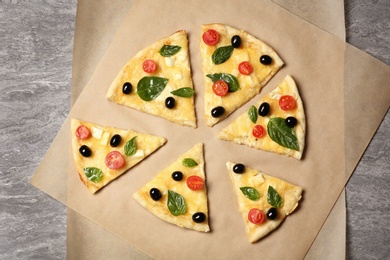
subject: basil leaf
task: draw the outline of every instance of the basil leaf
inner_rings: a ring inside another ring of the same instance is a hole
[[[280,145],[294,150],[299,151],[299,146],[296,134],[294,129],[289,127],[285,124],[285,119],[279,117],[275,117],[270,119],[267,125],[267,130],[269,135],[271,139]]]
[[[88,168],[84,168],[83,170],[85,174],[89,180],[96,183],[100,182],[103,178],[103,173],[99,168],[93,167],[86,167]]]
[[[176,90],[170,92],[171,94],[182,97],[188,98],[193,96],[195,92],[194,91],[192,88],[188,87],[183,87],[185,88],[180,88]]]
[[[255,188],[251,187],[240,187],[240,189],[245,196],[249,199],[255,201],[259,199],[260,198],[260,194]]]
[[[186,211],[186,204],[183,196],[182,196],[174,191],[168,190],[168,197],[167,204],[169,211],[173,214],[171,215],[178,216],[184,214]]]
[[[217,48],[212,55],[212,62],[217,65],[220,64],[221,64],[228,60],[232,54],[234,47],[230,45],[229,46],[225,46]]]
[[[144,77],[138,82],[137,87],[137,93],[142,100],[146,101],[150,101],[158,97],[164,89],[165,88],[168,81],[168,79],[159,77],[149,76],[145,76],[147,77]]]
[[[134,137],[126,143],[124,147],[124,151],[127,157],[128,156],[133,156],[136,152],[137,149],[136,144],[136,137],[138,136],[136,136]]]
[[[198,165],[198,163],[194,160],[191,158],[185,158],[184,160],[183,158],[182,164],[187,167],[194,167]]]
[[[268,189],[267,198],[267,202],[272,206],[276,208],[277,208],[281,207],[283,203],[282,199],[275,189],[271,186],[269,186]]]
[[[248,112],[248,115],[250,119],[253,123],[256,123],[257,121],[258,116],[257,112],[257,108],[255,106],[251,106]]]
[[[236,77],[230,74],[226,73],[215,73],[213,74],[207,74],[206,76],[210,78],[213,82],[216,82],[218,80],[222,80],[226,82],[228,84],[229,88],[229,92],[234,92],[240,89],[239,84],[239,83]]]
[[[163,57],[167,57],[172,56],[179,52],[181,48],[181,46],[173,45],[164,45],[159,51],[159,52]]]

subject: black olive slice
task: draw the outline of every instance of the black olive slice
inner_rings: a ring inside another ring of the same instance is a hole
[[[91,150],[88,146],[84,145],[82,145],[79,149],[80,154],[84,157],[90,157],[92,155],[92,151]]]
[[[172,179],[176,181],[181,181],[183,178],[183,173],[179,171],[176,171],[172,173]]]
[[[297,126],[297,119],[294,117],[288,117],[285,119],[285,123],[288,127],[293,128],[296,124]]]
[[[114,137],[113,135],[110,141],[110,145],[111,147],[115,147],[119,146],[119,145],[121,141],[121,136],[119,134],[115,134]]]
[[[275,220],[277,218],[278,212],[277,214],[277,209],[272,207],[272,208],[269,209],[267,213],[267,218],[270,220]]]
[[[270,111],[270,107],[269,103],[265,102],[263,102],[260,106],[258,110],[259,115],[263,117],[267,116],[268,115]]]
[[[123,85],[122,90],[123,94],[130,94],[132,91],[132,84],[129,82],[125,82]]]
[[[165,106],[170,109],[174,108],[175,104],[175,99],[172,97],[167,97],[165,101]]]
[[[225,110],[222,106],[220,106],[213,108],[211,111],[211,116],[215,118],[221,117],[224,114]]]
[[[206,216],[205,214],[201,212],[196,212],[198,213],[194,213],[192,216],[193,221],[197,223],[201,223],[205,221],[206,220]]]
[[[238,35],[234,35],[231,39],[231,45],[235,48],[239,48],[241,44],[241,37]]]
[[[236,164],[233,166],[233,172],[239,174],[240,174],[244,173],[245,169],[245,165],[244,165],[240,163]]]
[[[272,58],[270,56],[266,55],[262,55],[260,58],[260,63],[264,65],[270,65],[272,62]]]
[[[162,195],[159,189],[155,188],[152,188],[149,193],[150,193],[150,197],[155,201],[157,201],[161,199]]]

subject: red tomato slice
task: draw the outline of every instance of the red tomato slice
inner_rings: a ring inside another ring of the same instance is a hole
[[[202,178],[198,176],[194,175],[193,175],[187,178],[187,186],[192,190],[201,190],[203,188],[204,184],[204,182]]]
[[[257,125],[253,128],[252,133],[255,138],[260,138],[264,136],[266,132],[265,128],[264,127],[260,125]]]
[[[244,75],[250,75],[252,73],[253,69],[253,67],[250,62],[246,61],[242,62],[241,62],[238,67],[239,72]]]
[[[229,89],[229,87],[227,83],[223,80],[218,80],[213,84],[212,88],[213,92],[218,96],[224,96],[228,93]]]
[[[280,108],[285,111],[293,110],[296,106],[296,102],[294,98],[292,96],[288,95],[285,95],[280,98],[279,103]]]
[[[78,138],[83,140],[88,138],[90,135],[90,130],[88,129],[89,128],[83,125],[81,125],[77,128],[75,133]]]
[[[113,152],[108,153],[106,157],[105,158],[105,163],[108,168],[111,169],[115,170],[121,168],[124,164],[125,161],[123,157],[120,152],[116,151],[111,151]]]
[[[262,224],[264,222],[265,218],[265,216],[264,212],[259,209],[255,208],[252,208],[248,213],[248,219],[251,223],[256,224]]]
[[[212,46],[218,43],[220,38],[219,34],[216,30],[210,29],[205,32],[204,32],[202,36],[204,43],[210,46]]]
[[[157,65],[155,61],[148,59],[144,61],[142,66],[144,71],[147,73],[151,73],[155,72],[155,71],[157,67]]]

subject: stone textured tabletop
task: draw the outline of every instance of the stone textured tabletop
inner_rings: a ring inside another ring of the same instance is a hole
[[[48,1],[38,0],[0,0],[0,30],[1,42],[0,59],[1,63],[0,72],[0,144],[0,259],[66,259],[66,207],[28,183],[70,110],[70,104],[73,38],[77,0]],[[367,149],[346,188],[347,212],[347,238],[346,251],[348,259],[390,259],[390,116],[388,112],[385,118]],[[346,28],[347,41],[353,45],[390,65],[390,0],[367,1],[357,0],[345,0]]]

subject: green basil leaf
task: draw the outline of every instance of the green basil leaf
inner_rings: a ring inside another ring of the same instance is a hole
[[[180,51],[181,47],[182,46],[172,45],[164,45],[159,51],[159,52],[162,56],[167,57],[172,56],[176,54]]]
[[[272,186],[269,186],[268,189],[267,198],[267,202],[272,206],[276,208],[278,208],[282,206],[283,202],[281,197],[277,192]]]
[[[230,46],[225,46],[217,48],[212,55],[212,62],[217,65],[223,63],[229,59],[233,52],[234,48],[233,46],[229,45]]]
[[[169,211],[173,214],[171,215],[178,216],[184,214],[186,211],[186,204],[183,196],[182,196],[174,191],[168,190],[168,197],[167,204]]]
[[[228,84],[229,88],[229,92],[234,92],[240,89],[239,84],[239,83],[236,77],[230,74],[226,73],[215,73],[213,74],[207,74],[206,76],[210,78],[213,82],[216,82],[218,80],[222,80],[226,82]]]
[[[255,188],[251,187],[240,187],[240,189],[245,196],[249,199],[255,201],[259,199],[260,198],[260,194]]]
[[[85,174],[89,180],[96,183],[100,182],[103,178],[103,173],[99,168],[93,167],[86,167],[88,168],[84,168],[83,170]]]
[[[248,112],[248,115],[250,119],[253,123],[256,123],[257,121],[258,116],[257,109],[255,106],[251,106]]]
[[[168,79],[159,77],[149,76],[145,76],[147,77],[143,77],[138,83],[137,86],[137,93],[142,100],[146,101],[150,101],[158,97],[162,92],[166,86]]]
[[[183,158],[182,164],[187,167],[194,167],[198,165],[198,163],[194,160],[191,158],[185,158],[184,160]]]
[[[299,151],[299,146],[296,134],[294,129],[289,127],[285,124],[285,119],[278,117],[273,117],[275,118],[270,118],[270,119],[267,125],[267,130],[269,135],[271,139],[280,145],[284,147]]]
[[[192,88],[188,87],[182,87],[184,88],[180,88],[176,90],[170,92],[171,94],[182,97],[188,98],[193,96],[195,92],[194,91]]]
[[[128,156],[133,156],[136,152],[137,149],[136,144],[136,137],[138,136],[136,136],[131,139],[132,140],[127,141],[127,142],[124,147],[124,151],[127,157]]]

